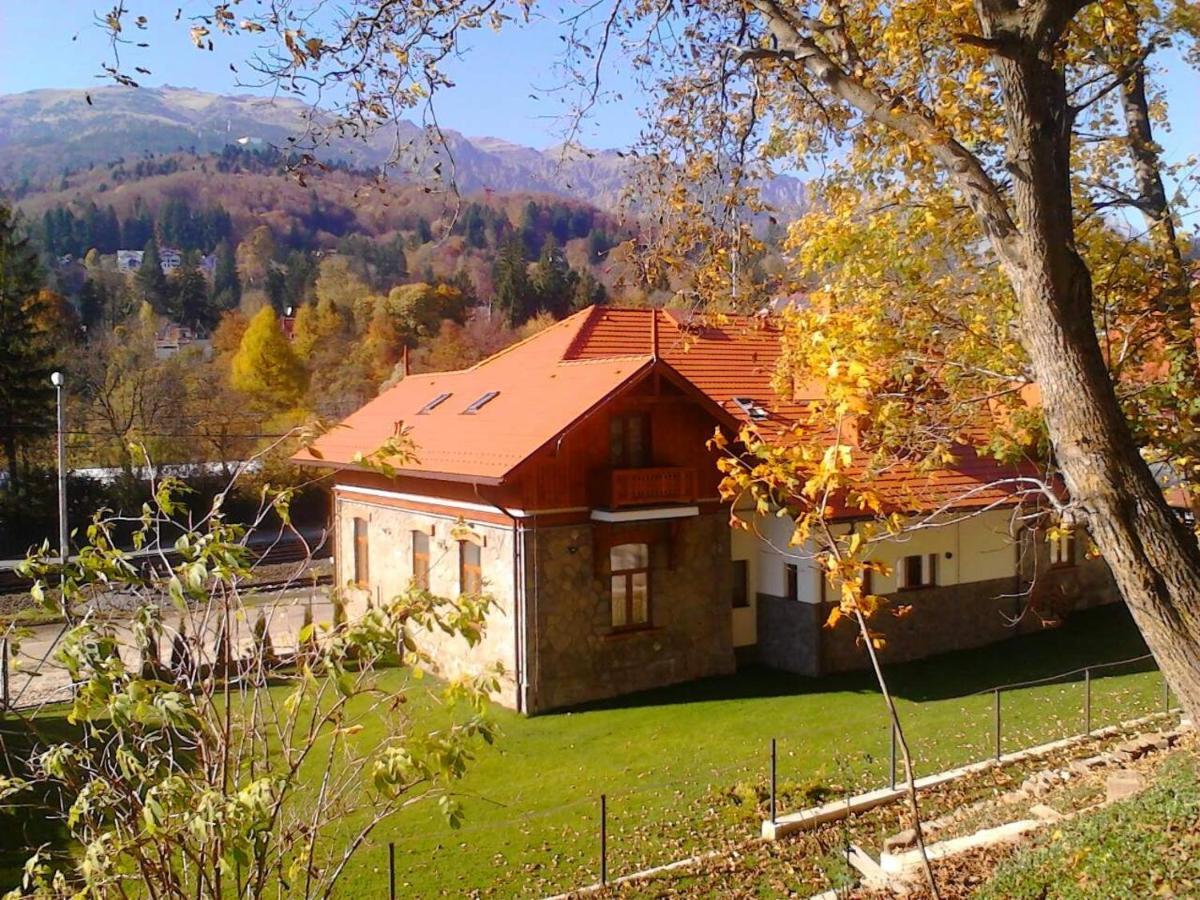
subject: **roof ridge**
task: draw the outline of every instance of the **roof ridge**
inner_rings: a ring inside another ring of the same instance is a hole
[[[471,366],[459,371],[472,371],[480,368],[540,338],[547,336],[551,331],[571,323],[577,318],[582,317],[596,307],[593,305],[571,315],[531,335],[505,347]],[[578,330],[572,340],[572,344],[578,337]]]

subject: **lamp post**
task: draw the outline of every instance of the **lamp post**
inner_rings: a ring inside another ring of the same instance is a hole
[[[61,562],[65,565],[69,557],[66,491],[65,415],[63,399],[63,390],[64,378],[62,372],[56,371],[51,374],[51,382],[56,390],[57,412],[57,460],[58,494],[59,544]]]

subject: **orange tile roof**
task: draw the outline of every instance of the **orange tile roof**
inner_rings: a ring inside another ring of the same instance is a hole
[[[782,435],[804,422],[812,401],[820,397],[819,386],[808,385],[790,396],[779,396],[773,385],[781,350],[779,327],[770,317],[733,316],[693,321],[678,312],[597,307],[584,310],[470,368],[461,371],[412,375],[370,402],[314,444],[324,463],[346,467],[357,452],[369,453],[383,444],[402,422],[414,442],[419,461],[402,468],[408,474],[497,483],[540,448],[661,360],[724,412],[729,424],[751,421],[751,416],[733,400],[746,397],[769,416],[753,423],[762,431]],[[988,506],[1003,500],[1005,488],[985,485],[1015,473],[962,446],[953,467],[923,475],[901,465],[873,479],[879,494],[906,508],[934,509],[948,502],[960,507]],[[467,406],[490,390],[498,395],[473,415],[462,414]],[[418,411],[442,392],[451,396],[427,414]],[[312,454],[300,453],[297,462],[319,462]]]
[[[466,370],[409,376],[357,411],[313,444],[320,457],[304,450],[294,458],[298,462],[351,466],[355,453],[372,453],[404,426],[413,442],[418,460],[400,467],[407,474],[495,483],[564,429],[652,364],[648,354],[565,362],[563,356],[582,320],[574,315]],[[493,390],[497,395],[473,414],[463,414],[472,403]],[[419,411],[443,392],[451,396],[426,414]]]

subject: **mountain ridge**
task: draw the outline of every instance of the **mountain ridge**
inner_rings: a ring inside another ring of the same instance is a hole
[[[220,94],[178,87],[132,89],[108,85],[97,89],[51,88],[0,96],[0,184],[47,182],[66,171],[117,160],[193,149],[199,153],[218,152],[231,143],[264,143],[287,149],[290,138],[301,132],[309,107],[297,99]],[[320,151],[324,158],[344,160],[363,169],[381,168],[400,142],[408,163],[389,170],[389,176],[406,180],[425,178],[452,159],[455,182],[464,195],[481,191],[549,193],[583,200],[609,211],[617,210],[629,184],[630,159],[617,151],[553,146],[541,150],[490,136],[467,137],[459,131],[443,129],[445,148],[433,146],[419,126],[405,120],[364,140],[339,139]],[[804,209],[804,182],[784,174],[763,185],[764,199],[784,215]]]

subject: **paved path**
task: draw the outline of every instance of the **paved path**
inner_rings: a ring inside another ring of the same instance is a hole
[[[31,626],[20,640],[20,653],[9,665],[9,698],[13,708],[27,708],[50,702],[61,702],[71,699],[70,677],[65,668],[53,659],[57,645],[66,629],[60,624]],[[247,606],[243,616],[234,618],[232,625],[231,655],[237,657],[245,654],[253,645],[253,628],[260,609],[267,619],[269,632],[275,651],[281,653],[295,650],[307,608],[311,604],[314,623],[331,622],[333,610],[326,588],[318,587],[270,597],[270,602]],[[190,612],[186,629],[195,654],[197,646],[195,632],[203,632],[205,653],[211,654],[217,642],[222,619],[218,605],[213,604],[205,615],[198,611]],[[167,662],[183,616],[173,608],[164,614],[164,633],[160,641],[160,660]],[[139,664],[128,620],[122,620],[116,626],[122,657],[129,666]]]

